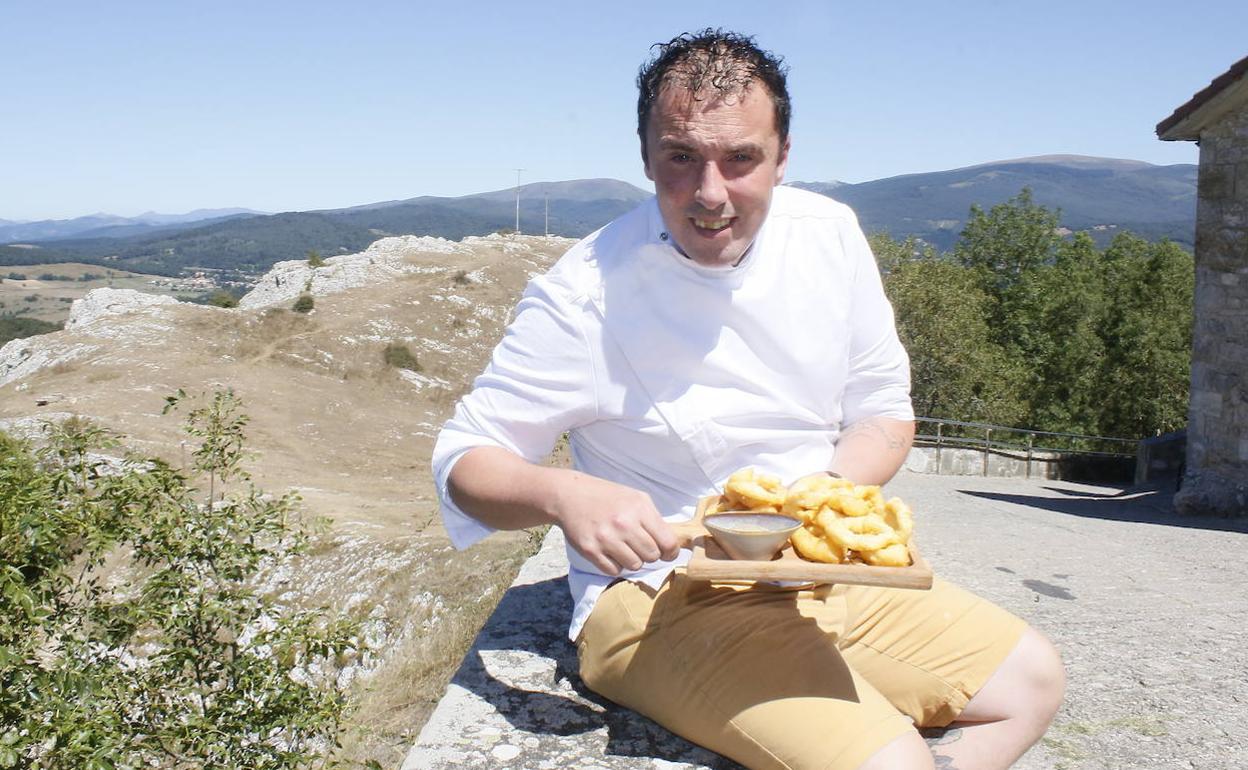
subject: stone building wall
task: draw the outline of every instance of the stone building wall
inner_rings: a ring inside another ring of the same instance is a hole
[[[1248,104],[1244,104],[1214,126],[1201,133],[1196,244],[1195,316],[1186,477],[1174,504],[1182,512],[1248,516]]]

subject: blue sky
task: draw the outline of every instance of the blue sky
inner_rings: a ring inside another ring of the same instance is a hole
[[[330,2],[59,2],[0,0],[0,219],[66,218],[100,211],[124,215],[234,206],[273,211],[331,208],[424,195],[459,195],[509,187],[522,166],[524,182],[595,177],[616,177],[650,189],[641,170],[635,134],[635,74],[652,43],[710,24],[747,32],[788,61],[794,106],[789,180],[854,182],[1030,155],[1066,153],[1137,159],[1162,164],[1196,162],[1195,144],[1158,142],[1154,125],[1248,52],[1248,4],[1240,0],[1202,0],[1197,14],[1169,2],[1045,2],[679,2]]]

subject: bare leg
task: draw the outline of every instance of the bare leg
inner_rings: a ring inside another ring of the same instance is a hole
[[[971,700],[939,744],[932,748],[936,770],[1002,770],[1009,767],[1043,735],[1061,703],[1065,689],[1065,673],[1058,652],[1045,637],[1029,627],[1018,643],[984,686]]]
[[[934,769],[932,753],[925,742],[916,731],[911,731],[900,736],[880,749],[858,768],[858,770],[930,770]]]

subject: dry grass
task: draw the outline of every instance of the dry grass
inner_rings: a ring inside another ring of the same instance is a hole
[[[535,551],[530,538],[510,536],[480,545],[479,557],[441,566],[439,583],[444,604],[457,609],[435,618],[408,616],[419,623],[433,621],[430,628],[404,637],[388,654],[386,663],[355,688],[355,704],[342,737],[341,760],[362,765],[372,759],[385,768],[399,767],[471,644],[525,559]]]

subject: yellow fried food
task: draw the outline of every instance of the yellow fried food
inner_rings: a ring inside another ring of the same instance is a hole
[[[745,467],[731,475],[724,487],[724,493],[716,504],[708,507],[707,514],[731,510],[778,512],[799,519],[803,524],[791,535],[791,542],[798,555],[807,560],[828,563],[862,563],[877,566],[905,567],[910,564],[909,542],[913,531],[913,516],[910,507],[897,497],[885,500],[879,485],[856,485],[842,478],[821,474],[805,476],[787,488],[775,477]]]
[[[870,503],[854,494],[852,490],[844,490],[838,492],[829,499],[828,506],[841,515],[851,517],[859,517],[868,515],[872,512]]]
[[[791,536],[791,541],[797,553],[806,560],[829,563],[841,563],[845,558],[845,552],[829,540],[814,533],[810,528],[805,526],[797,528]]]
[[[897,534],[878,514],[869,514],[857,517],[837,517],[828,510],[819,514],[817,520],[830,540],[843,548],[860,554],[866,552],[879,550],[897,542]]]
[[[725,485],[724,493],[731,503],[747,510],[760,510],[769,509],[777,512],[782,508],[787,491],[780,479],[766,474],[758,473],[752,468],[744,468],[732,474]]]
[[[898,497],[893,497],[883,505],[885,522],[897,532],[900,542],[904,543],[908,542],[913,529],[913,518],[911,508]]]
[[[885,502],[879,485],[861,485],[853,487],[854,495],[866,502],[873,512],[878,512],[884,508]]]
[[[847,486],[852,487],[852,483],[840,478],[819,474],[802,478],[789,487],[780,512],[806,522],[813,520],[815,513],[826,504],[831,497]]]
[[[910,565],[910,557],[908,547],[902,543],[895,543],[877,550],[859,552],[859,556],[867,563],[876,566],[885,566],[904,567]]]

